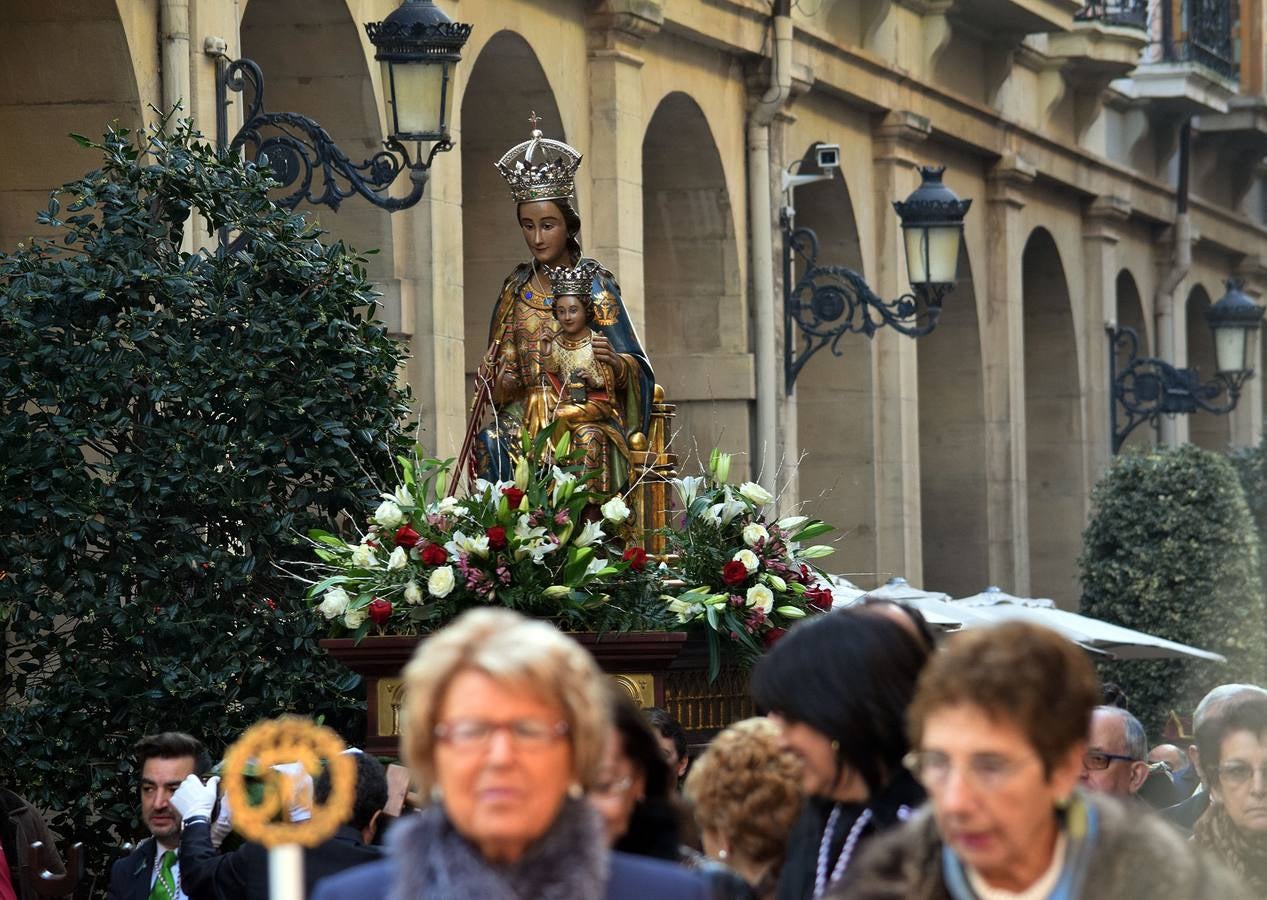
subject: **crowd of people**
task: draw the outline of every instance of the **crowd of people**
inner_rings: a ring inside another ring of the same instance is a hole
[[[610,684],[586,650],[550,625],[501,609],[473,610],[425,640],[406,669],[400,753],[412,779],[414,803],[391,816],[387,775],[378,759],[357,751],[355,801],[339,832],[304,856],[305,898],[505,898],[708,900],[994,900],[998,898],[1246,898],[1267,896],[1267,689],[1238,683],[1213,687],[1194,711],[1191,746],[1154,745],[1118,690],[1101,684],[1082,650],[1053,632],[1021,622],[965,631],[937,645],[917,612],[889,603],[869,603],[803,621],[770,649],[751,672],[752,701],[763,714],[725,727],[692,760],[685,731],[664,709],[641,710]],[[184,733],[143,736],[136,745],[140,821],[149,835],[109,870],[111,900],[214,900],[270,896],[266,848],[225,840],[233,823],[201,742]],[[51,841],[36,812],[15,795],[0,791],[0,900],[35,898],[29,840]],[[311,786],[319,805],[332,790],[323,774]]]

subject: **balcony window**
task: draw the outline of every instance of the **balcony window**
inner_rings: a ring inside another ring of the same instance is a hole
[[[1144,61],[1157,62],[1195,63],[1230,81],[1239,81],[1240,15],[1238,0],[1147,0],[1149,8],[1148,28],[1153,44]]]

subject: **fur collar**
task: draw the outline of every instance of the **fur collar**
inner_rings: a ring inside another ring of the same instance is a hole
[[[390,836],[390,852],[397,865],[397,876],[392,900],[414,900],[418,898],[442,898],[455,900],[603,900],[608,874],[608,857],[602,825],[596,811],[582,800],[567,799],[554,823],[517,864],[506,866],[494,865],[483,859],[478,850],[459,834],[438,805],[396,826]]]

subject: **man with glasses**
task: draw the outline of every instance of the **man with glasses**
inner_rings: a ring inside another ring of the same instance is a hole
[[[1130,798],[1138,794],[1150,771],[1146,761],[1147,741],[1143,726],[1129,711],[1115,706],[1097,706],[1093,712],[1088,738],[1088,747],[1083,756],[1080,780],[1083,786],[1090,790],[1122,798]]]

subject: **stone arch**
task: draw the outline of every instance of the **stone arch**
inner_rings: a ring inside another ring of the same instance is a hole
[[[1203,383],[1208,382],[1217,374],[1214,340],[1204,315],[1211,305],[1211,296],[1202,285],[1197,284],[1190,291],[1185,305],[1188,367],[1196,369],[1199,380]],[[1219,415],[1201,411],[1189,415],[1189,441],[1198,446],[1219,452],[1226,451],[1231,444],[1231,416],[1227,414]]]
[[[372,58],[367,56],[360,39],[361,24],[350,14],[346,0],[271,0],[249,4],[241,16],[240,33],[242,55],[259,63],[265,79],[264,112],[294,111],[316,121],[354,163],[366,159],[382,148],[383,135],[378,95],[370,69]],[[329,234],[329,238],[342,240],[356,249],[382,251],[368,256],[367,272],[383,293],[381,316],[394,330],[401,330],[400,293],[394,266],[391,214],[354,195],[342,203],[336,213],[326,206],[299,205],[298,211],[307,211]],[[320,176],[314,176],[314,187],[320,191]],[[247,98],[232,98],[243,103]]]
[[[99,164],[98,152],[84,149],[66,136],[73,131],[98,140],[112,122],[134,131],[143,124],[142,92],[124,24],[115,0],[85,0],[71,4],[15,0],[0,5],[0,24],[7,42],[0,60],[0,128],[6,137],[0,143],[0,251],[10,251],[33,235],[45,233],[35,222],[35,214],[47,206],[49,191],[84,174]]]
[[[1065,607],[1076,607],[1078,595],[1077,562],[1085,516],[1082,403],[1074,320],[1064,267],[1054,239],[1048,231],[1039,227],[1030,235],[1023,254],[1022,265],[1025,405],[1029,550],[1032,594],[1052,598]]]
[[[825,348],[812,357],[797,376],[796,387],[797,442],[800,450],[799,491],[803,514],[823,519],[840,529],[836,553],[824,559],[826,569],[855,577],[863,586],[871,586],[877,562],[876,515],[875,504],[872,342],[861,335],[849,334],[841,339],[839,358]],[[819,238],[819,265],[842,265],[865,275],[857,218],[847,181],[838,168],[830,182],[803,186],[796,193],[796,226],[812,228]],[[813,144],[805,151],[799,171],[805,175],[817,172]],[[803,274],[796,269],[793,280]]]
[[[462,134],[459,144],[462,166],[463,277],[465,301],[465,354],[469,396],[473,389],[473,374],[487,348],[490,318],[505,277],[519,264],[531,258],[516,222],[515,206],[494,163],[511,147],[529,138],[531,127],[527,119],[534,110],[541,119],[540,127],[546,137],[566,141],[558,104],[536,53],[520,34],[504,29],[491,37],[472,63],[461,103]],[[583,223],[581,237],[583,245],[586,234]]]
[[[662,98],[648,124],[642,143],[643,193],[642,197],[646,349],[668,399],[678,405],[674,447],[686,470],[694,470],[695,454],[705,459],[714,445],[737,454],[731,478],[749,477],[749,425],[752,366],[748,343],[748,314],[742,290],[733,211],[721,158],[703,110],[688,94],[673,91]]]
[[[1117,274],[1115,295],[1116,303],[1116,320],[1119,327],[1128,327],[1134,330],[1139,339],[1139,355],[1144,356],[1153,356],[1152,349],[1151,329],[1145,313],[1142,299],[1136,282],[1129,270],[1124,268]],[[1121,452],[1125,452],[1133,448],[1147,448],[1156,445],[1156,431],[1146,423],[1140,425],[1130,434],[1122,445]],[[1119,418],[1124,415],[1119,408]]]
[[[979,590],[989,581],[987,483],[985,457],[981,450],[986,444],[982,343],[971,263],[966,243],[961,244],[956,289],[947,297],[936,331],[918,341],[918,369],[923,583],[933,589],[964,597]]]

